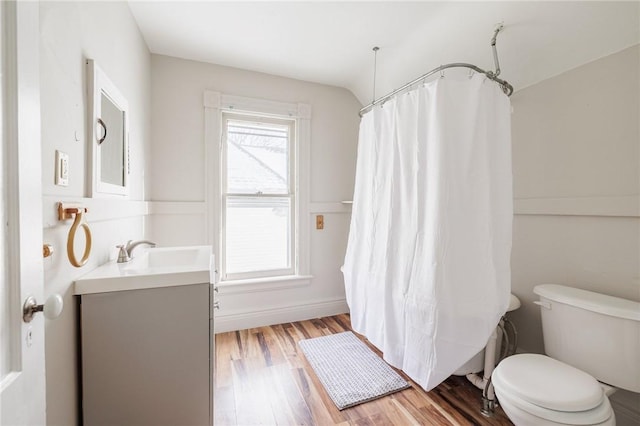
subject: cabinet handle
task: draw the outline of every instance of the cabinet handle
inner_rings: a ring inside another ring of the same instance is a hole
[[[219,301],[214,301],[213,306],[214,309],[220,309]]]
[[[218,286],[214,286],[214,292],[219,293],[219,289]]]

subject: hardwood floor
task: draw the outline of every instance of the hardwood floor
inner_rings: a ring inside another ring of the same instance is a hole
[[[242,426],[259,425],[512,425],[498,406],[493,418],[484,417],[480,412],[481,391],[469,383],[462,377],[452,377],[430,392],[425,392],[405,375],[398,371],[413,387],[382,398],[340,411],[334,405],[297,345],[299,340],[351,330],[348,313],[337,316],[218,334],[216,338],[215,385],[215,426],[238,425]],[[370,347],[380,355],[378,350],[358,335]]]

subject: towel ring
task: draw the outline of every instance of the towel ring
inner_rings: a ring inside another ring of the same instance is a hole
[[[85,207],[76,207],[72,208],[64,206],[63,203],[59,203],[58,211],[59,213],[59,220],[69,219],[74,217],[74,221],[69,231],[67,243],[67,253],[70,263],[75,267],[83,267],[87,262],[90,255],[92,244],[92,237],[90,229],[87,223],[83,221],[83,214],[88,211]],[[74,249],[74,245],[76,234],[78,227],[82,227],[85,235],[85,248],[81,259],[79,261],[76,257]]]
[[[70,263],[76,267],[84,266],[87,262],[90,256],[92,241],[92,236],[88,224],[83,222],[83,211],[77,211],[75,215],[75,220],[69,232],[67,244],[67,252]],[[74,252],[74,244],[76,233],[78,226],[82,226],[85,234],[85,248],[81,259],[78,261]]]

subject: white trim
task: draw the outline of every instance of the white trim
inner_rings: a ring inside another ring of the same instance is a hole
[[[89,164],[90,169],[86,177],[91,181],[86,184],[91,190],[89,196],[94,197],[117,197],[128,198],[130,190],[129,177],[129,126],[130,116],[128,103],[125,97],[108,77],[92,59],[86,59],[88,94],[88,118],[89,122],[87,126],[88,133],[87,138],[91,160]],[[123,185],[112,184],[101,180],[102,173],[101,169],[102,163],[100,158],[102,147],[98,145],[98,119],[102,117],[102,109],[101,102],[103,94],[123,113],[123,163]]]
[[[19,379],[22,373],[18,371],[10,371],[9,373],[5,375],[5,376],[0,382],[0,393],[1,393],[6,389],[10,387],[13,383]],[[18,341],[20,340],[19,338]]]
[[[158,215],[191,215],[206,214],[207,207],[206,203],[201,201],[187,202],[181,201],[177,202],[169,201],[152,201],[148,202],[149,208],[149,214]]]
[[[312,111],[311,105],[302,103],[298,103],[297,106],[297,116],[298,118],[310,120]]]
[[[206,108],[219,109],[221,104],[221,95],[219,92],[215,92],[206,90],[204,93],[203,102],[204,107]]]
[[[636,195],[630,195],[626,196],[571,197],[555,198],[544,197],[545,198],[516,198],[514,201],[514,214],[519,215],[559,215],[582,216],[601,216],[624,217],[640,217],[640,196]]]
[[[220,281],[218,284],[219,290],[222,295],[248,293],[260,292],[306,286],[310,284],[313,277],[309,275],[291,275],[287,276],[279,276],[258,278],[235,280]]]
[[[58,203],[62,202],[81,205],[89,209],[85,217],[89,227],[92,222],[96,222],[149,215],[149,203],[144,201],[133,201],[122,198],[69,198],[58,196],[42,196],[42,205],[43,229],[55,227],[61,225],[70,226],[70,221],[58,221]]]
[[[286,306],[279,307],[256,311],[239,311],[233,312],[223,315],[216,315],[214,323],[215,329],[215,333],[219,333],[257,327],[301,321],[328,316],[336,315],[349,312],[347,303],[345,299],[330,299],[328,300],[322,300],[311,303]]]
[[[296,159],[297,167],[296,171],[297,177],[296,183],[297,187],[297,208],[298,218],[296,234],[298,239],[297,244],[298,248],[297,255],[298,274],[302,275],[310,273],[310,247],[311,243],[310,232],[310,217],[309,213],[310,187],[311,153],[310,145],[311,137],[311,126],[310,119],[311,107],[305,108],[305,104],[298,104],[298,111],[303,114],[297,121],[296,131],[297,133],[296,138],[298,142],[296,153]]]
[[[206,160],[205,169],[205,203],[207,207],[206,213],[207,241],[214,249],[217,264],[216,268],[220,268],[221,237],[220,220],[217,206],[221,206],[221,184],[217,174],[221,164],[222,110],[233,112],[244,112],[269,116],[284,116],[296,119],[297,160],[298,164],[297,189],[298,256],[297,263],[298,269],[297,273],[301,275],[308,274],[310,269],[310,240],[308,207],[309,201],[310,146],[311,130],[310,121],[312,110],[311,105],[300,103],[290,103],[242,97],[224,94],[206,89],[203,95],[203,102],[205,118],[204,130],[205,156]]]
[[[203,201],[149,201],[149,214],[168,215],[186,215],[205,214],[208,207],[208,203]],[[312,202],[308,204],[308,212],[310,215],[320,213],[351,213],[351,204],[346,204],[343,202]]]
[[[321,203],[313,202],[309,204],[309,214],[326,213],[351,213],[352,209],[351,204],[346,204],[343,202],[327,202]]]
[[[220,180],[221,200],[219,208],[221,213],[221,242],[219,266],[220,275],[223,280],[238,280],[274,276],[290,275],[298,272],[296,256],[298,252],[298,216],[296,183],[299,174],[296,168],[297,162],[297,136],[296,131],[297,123],[295,119],[284,117],[265,117],[254,114],[248,115],[231,112],[223,110],[221,114],[222,118],[221,156],[220,169],[218,176]],[[277,270],[255,270],[231,273],[226,270],[226,240],[227,206],[230,199],[243,200],[253,199],[266,201],[271,198],[287,199],[289,206],[289,222],[288,233],[290,233],[288,267]],[[229,192],[228,183],[226,179],[227,172],[228,132],[230,122],[243,122],[248,123],[255,122],[280,126],[287,129],[287,148],[289,160],[287,167],[287,193],[264,193],[250,194]]]
[[[254,114],[261,114],[285,117],[310,119],[311,105],[290,103],[251,98],[229,95],[209,91],[205,91],[205,107],[223,109],[235,112],[246,112]],[[215,102],[216,94],[219,98],[219,104],[215,107]]]
[[[204,128],[205,172],[205,198],[204,202],[205,206],[205,234],[206,242],[213,247],[213,251],[216,257],[216,270],[219,266],[219,255],[221,247],[221,230],[219,225],[220,221],[219,213],[215,207],[221,203],[221,189],[217,171],[219,170],[221,162],[221,157],[222,118],[219,108],[219,100],[220,94],[215,92],[205,91]],[[211,106],[206,106],[209,101]]]

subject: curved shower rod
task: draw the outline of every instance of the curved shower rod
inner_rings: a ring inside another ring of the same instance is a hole
[[[475,65],[466,63],[453,63],[442,65],[417,78],[397,89],[375,100],[371,103],[360,110],[358,115],[361,117],[372,109],[377,105],[382,104],[397,94],[424,80],[434,74],[449,68],[468,68],[485,75],[490,79],[498,83],[501,87],[503,91],[507,96],[511,96],[514,90],[512,85],[505,80],[497,78],[501,71],[499,64],[496,46],[496,39],[499,32],[504,28],[503,24],[498,24],[494,32],[491,42],[496,70],[494,71],[487,71],[482,69]]]

